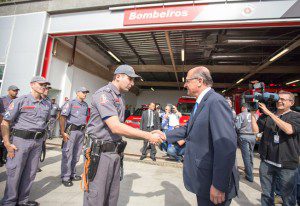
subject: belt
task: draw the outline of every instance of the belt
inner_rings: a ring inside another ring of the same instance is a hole
[[[101,152],[115,152],[116,150],[116,146],[117,144],[115,142],[105,141],[98,139],[92,139],[92,145],[93,143],[96,147],[96,145],[101,148]]]
[[[13,135],[11,136],[15,136],[25,139],[39,139],[44,137],[45,131],[39,132],[40,131],[35,132],[26,130],[13,129],[11,134]]]
[[[92,147],[99,147],[101,151],[101,152],[105,153],[106,152],[111,152],[122,153],[124,150],[126,146],[127,142],[122,140],[115,142],[108,141],[104,141],[99,139],[92,139]]]
[[[239,133],[239,135],[257,135],[254,133]]]
[[[74,124],[71,124],[70,127],[70,131],[75,131],[80,130],[81,131],[85,129],[85,125],[80,125],[78,126]],[[69,127],[68,125],[67,129]]]

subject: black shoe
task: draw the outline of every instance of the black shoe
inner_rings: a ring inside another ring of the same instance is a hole
[[[144,156],[143,154],[140,158],[140,160],[142,160],[146,158],[145,154]]]
[[[38,167],[37,172],[41,172],[42,171],[40,167],[39,169]]]
[[[81,176],[75,175],[75,177],[71,177],[71,179],[70,177],[71,181],[80,181],[82,179]]]
[[[156,161],[156,158],[154,157],[149,157],[154,161]]]
[[[73,186],[73,182],[70,180],[66,180],[68,181],[62,181],[62,183],[65,187],[69,187]]]
[[[16,205],[20,206],[37,206],[40,204],[38,202],[34,201],[28,201],[27,203],[19,204]]]

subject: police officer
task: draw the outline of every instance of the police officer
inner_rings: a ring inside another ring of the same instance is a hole
[[[19,92],[19,88],[17,86],[13,85],[12,85],[8,87],[8,94],[0,98],[0,123],[1,123],[6,110],[7,109],[9,105],[12,100],[13,99],[17,98],[18,92]],[[6,161],[6,154],[7,152],[3,143],[2,139],[2,135],[0,133],[0,167],[4,165]]]
[[[241,151],[244,164],[245,168],[246,178],[249,182],[253,182],[253,152],[256,140],[256,136],[253,132],[251,124],[251,114],[249,111],[248,113],[247,104],[242,104],[241,109],[242,112],[236,117],[236,124],[235,122],[236,129],[238,133],[238,140]]]
[[[120,65],[115,71],[113,81],[96,91],[92,97],[91,110],[91,116],[87,128],[87,133],[92,142],[90,148],[87,148],[86,157],[91,155],[91,159],[87,158],[86,163],[90,161],[87,178],[85,174],[83,177],[89,180],[84,183],[88,183],[85,188],[84,199],[84,205],[111,206],[116,206],[118,201],[120,182],[120,153],[124,152],[125,143],[121,141],[123,136],[146,139],[153,143],[161,142],[159,135],[133,128],[124,124],[125,104],[120,92],[128,92],[130,88],[134,85],[134,78],[139,78],[140,76],[136,75],[132,67],[128,65]]]
[[[49,123],[49,139],[52,139],[54,135],[56,121],[58,120],[60,116],[60,112],[61,110],[57,103],[56,102],[55,98],[52,98],[51,101],[52,106],[51,113],[51,117]]]
[[[79,161],[83,145],[84,137],[84,131],[86,123],[86,119],[88,115],[88,104],[84,101],[86,96],[89,91],[84,87],[80,87],[76,92],[77,97],[74,99],[65,103],[62,107],[60,122],[60,126],[61,134],[63,138],[62,156],[61,169],[61,174],[62,184],[67,187],[69,187],[73,185],[72,181],[77,181],[82,180],[80,176],[76,175],[76,169],[75,171],[76,163]]]
[[[6,165],[7,171],[7,179],[5,191],[2,203],[4,205],[9,205],[34,206],[39,204],[37,202],[28,200],[31,187],[35,178],[42,146],[46,123],[49,119],[51,106],[48,101],[45,101],[41,96],[45,90],[45,88],[49,83],[43,77],[37,76],[32,78],[30,83],[31,89],[31,93],[13,100],[10,104],[5,114],[1,125],[3,138],[5,146],[8,152],[8,156]],[[12,125],[12,130],[10,133],[10,125]]]
[[[6,110],[10,103],[13,99],[17,98],[18,92],[19,92],[19,88],[17,86],[13,85],[12,85],[8,87],[7,95],[1,97],[0,100],[0,114],[2,115],[2,119],[4,115]]]

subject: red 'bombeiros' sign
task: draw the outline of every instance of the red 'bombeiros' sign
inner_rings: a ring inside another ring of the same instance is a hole
[[[153,24],[169,23],[182,22],[189,22],[194,20],[199,13],[203,7],[198,5],[197,6],[193,5],[189,5],[185,6],[177,6],[159,7],[145,8],[131,9],[125,10],[124,17],[124,25],[126,26],[130,25]]]

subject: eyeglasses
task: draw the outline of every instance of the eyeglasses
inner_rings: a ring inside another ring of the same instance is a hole
[[[279,101],[283,101],[281,102],[287,101],[291,101],[293,100],[289,99],[280,98]]]
[[[200,79],[197,77],[193,77],[195,78],[186,78],[184,83],[188,83],[192,80],[196,79]]]

